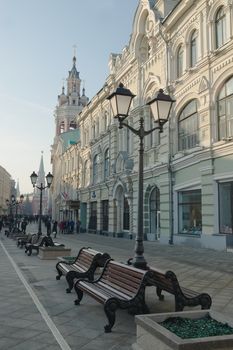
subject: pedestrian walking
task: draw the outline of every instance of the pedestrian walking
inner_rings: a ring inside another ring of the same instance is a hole
[[[54,238],[56,238],[57,232],[57,227],[58,223],[55,219],[53,222],[52,233],[54,234]]]
[[[51,223],[50,218],[47,222],[46,226],[47,230],[47,235],[49,236],[51,233]]]
[[[21,229],[22,233],[26,234],[26,228],[28,223],[27,222],[25,218],[24,219],[21,224]]]

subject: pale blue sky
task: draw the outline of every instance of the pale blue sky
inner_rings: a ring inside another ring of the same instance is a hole
[[[67,78],[68,72],[72,67],[73,45],[77,45],[77,68],[80,73],[80,78],[85,81],[86,95],[91,98],[102,86],[108,74],[108,60],[111,52],[117,53],[122,51],[123,47],[128,44],[132,29],[133,19],[139,0],[6,0],[0,0],[0,122],[0,143],[1,147],[0,158],[0,165],[4,167],[20,185],[21,192],[32,192],[32,187],[29,177],[33,170],[38,171],[42,149],[44,153],[45,173],[51,170],[50,159],[50,146],[53,142],[55,129],[53,112],[57,102],[57,96],[61,91],[63,78]]]

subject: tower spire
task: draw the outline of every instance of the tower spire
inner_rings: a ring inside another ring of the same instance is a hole
[[[75,45],[73,45],[74,54],[73,57],[73,68],[77,69],[76,68],[76,52],[77,46]]]
[[[45,182],[45,175],[44,166],[43,155],[43,151],[41,151],[41,157],[39,169],[38,174],[37,184],[40,186],[42,183],[44,186]]]

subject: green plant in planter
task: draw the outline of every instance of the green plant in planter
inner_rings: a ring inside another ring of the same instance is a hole
[[[159,324],[178,336],[183,339],[198,338],[233,334],[233,328],[226,323],[222,323],[214,319],[208,315],[202,318],[195,319],[176,317],[171,317],[160,323]]]
[[[67,262],[72,263],[75,261],[76,257],[74,256],[66,256],[62,257],[63,260]]]

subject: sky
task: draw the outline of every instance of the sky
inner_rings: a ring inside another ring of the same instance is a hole
[[[57,102],[57,97],[61,92],[63,82],[68,76],[68,72],[72,67],[73,52],[76,45],[77,69],[80,73],[80,78],[85,81],[86,95],[91,99],[102,87],[109,73],[108,64],[110,53],[120,53],[129,42],[134,16],[139,0],[16,0],[0,0],[0,161],[0,165],[6,169],[14,180],[19,182],[20,192],[25,194],[33,191],[29,176],[34,171],[38,172],[42,150],[46,175],[51,169],[50,152],[55,134],[54,112]]]

